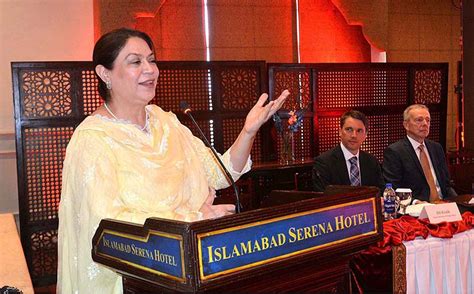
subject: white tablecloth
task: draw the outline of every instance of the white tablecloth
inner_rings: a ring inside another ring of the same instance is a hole
[[[407,293],[463,293],[474,293],[474,229],[454,235],[454,237],[449,239],[438,238],[429,236],[426,240],[421,238],[410,241],[404,242],[406,249],[406,265]]]

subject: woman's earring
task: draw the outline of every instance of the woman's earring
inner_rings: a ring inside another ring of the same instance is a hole
[[[107,79],[106,84],[107,89],[111,90],[112,89],[112,85],[110,80],[108,80]]]

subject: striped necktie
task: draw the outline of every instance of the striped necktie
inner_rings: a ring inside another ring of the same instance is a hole
[[[361,183],[360,178],[360,174],[359,169],[357,163],[357,157],[355,156],[349,159],[350,165],[350,178],[351,186],[360,186]]]

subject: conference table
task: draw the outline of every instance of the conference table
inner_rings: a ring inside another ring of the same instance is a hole
[[[406,265],[406,293],[474,293],[473,285],[474,275],[473,267],[474,263],[474,229],[453,235],[452,238],[446,239],[429,236],[425,239],[418,239],[402,242],[405,247]],[[403,279],[395,280],[396,289],[403,289],[403,284],[397,283]]]
[[[385,237],[376,246],[372,246],[356,255],[351,262],[355,292],[359,289],[359,293],[372,292],[414,293],[474,293],[474,215],[471,207],[459,205],[463,220],[449,223],[430,224],[428,219],[420,219],[407,215],[383,223]],[[463,196],[458,199],[464,199],[467,197]]]

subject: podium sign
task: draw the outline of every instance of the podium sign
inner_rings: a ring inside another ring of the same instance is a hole
[[[146,238],[142,238],[127,234],[116,232],[112,230],[104,230],[96,246],[97,248],[96,253],[101,256],[110,258],[150,272],[183,282],[185,281],[184,270],[184,254],[182,237],[179,235],[167,234],[162,232],[150,231]]]
[[[197,234],[199,254],[200,276],[202,280],[252,267],[299,254],[366,235],[377,234],[377,228],[374,199],[368,199],[320,209],[313,210],[245,225],[201,234]]]
[[[134,291],[143,292],[146,284],[151,293],[165,289],[181,292],[231,291],[238,282],[243,292],[242,282],[250,292],[278,289],[284,291],[326,286],[317,282],[321,279],[337,278],[339,291],[350,289],[350,273],[347,262],[351,254],[382,239],[380,204],[377,194],[378,190],[370,187],[362,187],[344,194],[329,195],[306,200],[242,213],[221,218],[190,223],[154,218],[147,219],[144,225],[133,224],[114,220],[102,220],[94,236],[92,254],[93,260],[109,267],[124,275],[124,288],[133,287]],[[293,289],[286,280],[289,273],[302,275]]]

